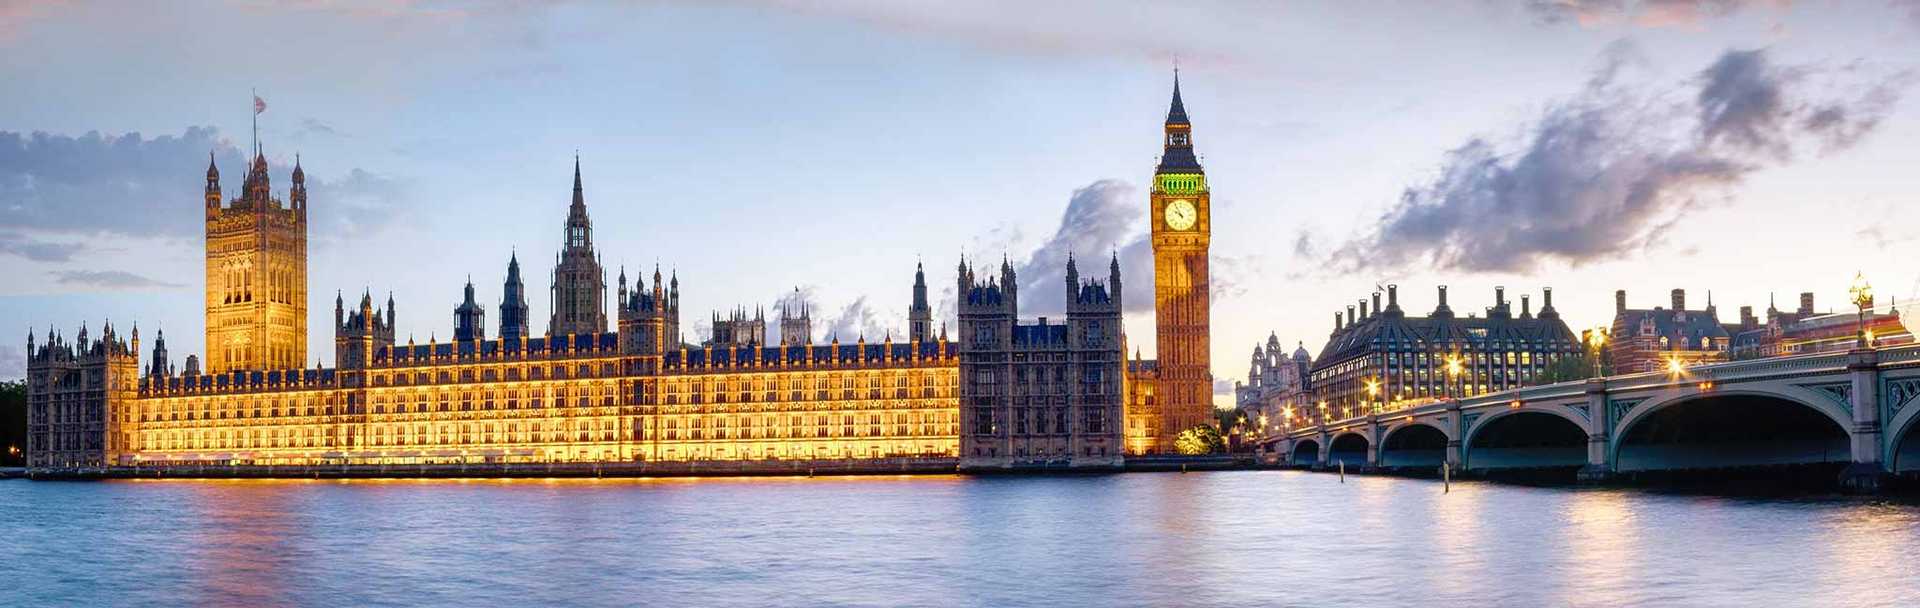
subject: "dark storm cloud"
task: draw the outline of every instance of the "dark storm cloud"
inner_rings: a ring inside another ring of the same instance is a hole
[[[74,270],[72,271],[56,271],[49,273],[57,284],[84,287],[115,289],[178,288],[184,285],[165,282],[123,271],[98,271]]]
[[[211,127],[188,127],[183,134],[148,138],[137,132],[114,136],[91,132],[77,137],[39,132],[28,134],[0,131],[0,224],[30,236],[34,233],[101,234],[171,238],[197,238],[203,229],[197,208],[202,200],[208,156],[211,151],[222,173],[224,196],[234,197],[246,168],[241,152]],[[314,214],[315,236],[322,238],[377,228],[389,221],[400,207],[406,190],[400,180],[354,168],[337,178],[324,178],[330,171],[306,163],[311,202],[326,212]],[[275,194],[284,198],[291,168],[283,164],[272,167]]]
[[[1153,305],[1151,244],[1143,218],[1147,205],[1134,187],[1118,179],[1103,179],[1074,191],[1054,233],[1024,260],[1014,265],[1019,278],[1021,303],[1025,312],[1057,314],[1065,309],[1065,268],[1069,253],[1073,254],[1082,279],[1107,280],[1110,257],[1118,252],[1122,271],[1123,307],[1128,312],[1151,310]],[[997,265],[976,264],[976,272],[986,265],[997,273]]]
[[[1477,136],[1446,154],[1435,181],[1407,188],[1398,201],[1374,225],[1331,252],[1324,266],[1332,270],[1403,269],[1423,264],[1450,270],[1495,272],[1526,271],[1552,261],[1576,265],[1635,253],[1660,242],[1667,231],[1696,206],[1715,200],[1754,171],[1786,161],[1802,140],[1822,140],[1827,151],[1846,147],[1871,130],[1887,112],[1905,79],[1886,79],[1864,86],[1823,82],[1822,92],[1865,89],[1867,93],[1853,100],[1808,101],[1799,95],[1806,78],[1835,76],[1811,67],[1782,68],[1771,64],[1766,51],[1728,51],[1689,82],[1698,88],[1688,105],[1645,99],[1613,81],[1627,55],[1614,51],[1580,95],[1551,105],[1528,128],[1517,149],[1507,150]]]

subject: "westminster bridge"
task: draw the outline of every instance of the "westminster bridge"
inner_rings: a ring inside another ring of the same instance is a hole
[[[1913,429],[1920,414],[1920,344],[1702,365],[1676,371],[1622,375],[1511,390],[1287,429],[1260,441],[1263,454],[1286,465],[1323,468],[1406,470],[1439,468],[1444,463],[1467,475],[1530,469],[1577,469],[1582,480],[1598,480],[1631,473],[1790,465],[1843,465],[1842,482],[1855,489],[1872,489],[1889,476],[1920,471],[1920,432]]]

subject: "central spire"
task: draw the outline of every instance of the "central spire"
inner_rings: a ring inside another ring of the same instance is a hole
[[[579,156],[576,152],[575,163],[575,169],[573,178],[572,207],[579,208],[584,208],[584,201]]]
[[[1174,84],[1171,103],[1166,121],[1166,125],[1189,125],[1190,123],[1182,101],[1179,84],[1178,68],[1176,66],[1174,76]]]

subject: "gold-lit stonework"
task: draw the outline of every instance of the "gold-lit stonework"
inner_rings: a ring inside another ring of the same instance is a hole
[[[1150,211],[1155,283],[1156,361],[1131,364],[1129,383],[1139,393],[1128,400],[1128,450],[1133,453],[1172,453],[1174,438],[1183,430],[1212,423],[1212,377],[1210,371],[1210,296],[1209,292],[1210,192],[1191,140],[1191,125],[1184,108],[1177,81],[1164,129],[1163,154],[1156,171],[1150,201]]]
[[[272,196],[266,160],[257,150],[246,173],[241,195],[223,206],[217,168],[209,162],[205,194],[205,305],[207,368],[210,373],[247,370],[294,369],[306,364],[307,316],[307,196],[303,170],[296,162],[287,204]]]

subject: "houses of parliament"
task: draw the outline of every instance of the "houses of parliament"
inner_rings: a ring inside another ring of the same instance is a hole
[[[1074,260],[1067,262],[1065,321],[1017,321],[1018,278],[1006,262],[995,279],[962,261],[958,272],[958,334],[935,329],[924,269],[914,271],[906,334],[816,343],[806,308],[782,307],[771,335],[764,315],[715,315],[709,336],[697,344],[682,339],[680,278],[655,270],[629,279],[623,268],[610,289],[596,247],[578,158],[557,255],[549,277],[551,316],[536,334],[518,255],[508,259],[493,325],[470,280],[457,307],[451,341],[396,341],[400,317],[391,295],[378,303],[370,291],[334,298],[332,366],[306,367],[308,198],[298,160],[284,201],[271,188],[266,159],[256,146],[237,197],[224,199],[217,166],[208,165],[205,195],[206,359],[188,355],[176,369],[163,333],[155,333],[144,365],[140,332],[105,325],[92,337],[84,325],[72,340],[54,331],[28,337],[28,466],[63,467],[706,461],[710,460],[849,460],[912,457],[956,458],[962,468],[1118,467],[1123,455],[1171,451],[1174,433],[1205,420],[1211,381],[1206,369],[1206,270],[1207,194],[1176,83],[1152,199],[1161,361],[1126,361],[1118,258],[1110,260],[1105,279],[1080,280]]]

